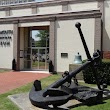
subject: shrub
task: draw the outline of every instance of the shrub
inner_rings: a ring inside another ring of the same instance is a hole
[[[96,73],[97,77],[100,82],[101,83],[105,82],[110,85],[110,60],[105,59],[104,58],[99,66],[94,69],[96,69]],[[95,78],[93,74],[92,69],[89,65],[87,68],[83,70],[83,74],[85,83],[94,84],[96,83]]]

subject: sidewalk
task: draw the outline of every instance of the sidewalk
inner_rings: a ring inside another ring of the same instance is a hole
[[[4,73],[0,73],[0,94],[5,93],[11,90],[19,87],[29,83],[32,82],[37,79],[38,80],[49,76],[51,74],[44,73],[40,73],[36,72],[38,73],[26,72],[6,72]]]

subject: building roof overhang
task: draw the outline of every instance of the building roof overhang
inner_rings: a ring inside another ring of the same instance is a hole
[[[15,17],[9,16],[11,17],[0,18],[0,24],[9,24],[18,23],[33,22],[48,21],[63,20],[69,20],[78,19],[82,19],[97,18],[101,18],[102,14],[100,11],[101,10],[88,10],[86,11],[71,12],[63,12],[54,14],[50,14],[40,15],[36,14],[28,16],[23,16]]]

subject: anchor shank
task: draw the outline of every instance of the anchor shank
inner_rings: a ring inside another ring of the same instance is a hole
[[[70,74],[61,79],[57,81],[48,87],[54,88],[58,88],[59,87],[73,77],[77,76],[75,75],[77,74],[81,71],[92,63],[91,61],[88,61],[86,62],[81,66],[77,69],[69,73]]]
[[[78,29],[82,42],[87,56],[88,60],[91,60],[91,56],[89,51],[85,40],[81,29],[80,26],[81,28],[81,24],[79,23],[77,23],[76,26]]]

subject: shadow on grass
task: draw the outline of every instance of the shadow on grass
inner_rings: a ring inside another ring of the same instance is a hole
[[[88,105],[84,103],[77,104],[69,107],[67,108],[71,109],[76,108],[81,106],[85,106],[85,105],[89,107],[95,106],[96,105],[105,104],[105,102],[100,102],[100,103],[89,105]]]
[[[68,108],[56,107],[58,108],[47,108],[47,110],[70,110],[81,106],[85,106],[87,104],[81,103],[73,105],[72,106],[68,106]],[[88,107],[97,105],[101,104],[105,104],[105,102],[103,102],[93,105],[89,105],[91,106],[87,105],[90,106]]]
[[[68,109],[64,108],[56,107],[58,108],[48,108],[48,110],[70,110],[67,108]]]
[[[104,96],[103,100],[107,100],[110,99],[110,90],[109,89],[105,89],[103,93],[104,95]]]

